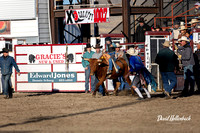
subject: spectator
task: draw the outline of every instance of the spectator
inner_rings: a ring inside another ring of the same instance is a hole
[[[171,35],[170,40],[174,39],[175,43],[178,39],[178,35],[179,37],[180,31],[178,30],[180,27],[180,25],[178,21],[174,21],[174,27],[171,31]]]
[[[161,31],[161,29],[159,25],[157,25],[155,29],[155,31],[158,31],[156,32]]]
[[[100,49],[103,47],[99,45],[101,44],[95,44],[97,45],[93,48],[97,51],[92,55],[92,58],[99,59],[102,55],[102,53]],[[99,90],[99,92],[103,95],[105,95],[103,91],[103,89],[102,85],[100,85]],[[94,77],[96,78],[95,81],[95,87],[98,82],[99,82],[98,77]],[[94,91],[93,89],[92,91]]]
[[[89,91],[89,84],[90,70],[89,62],[83,59],[82,60],[82,65],[85,69],[85,93],[88,93]],[[86,51],[83,55],[83,58],[88,58],[89,59],[93,57],[91,56],[95,53],[92,51],[91,50],[91,44],[87,43],[89,44],[86,44]],[[95,88],[95,76],[93,76],[95,75],[91,76],[91,85],[93,91]]]
[[[179,40],[182,36],[186,36],[187,30],[188,29],[184,26],[181,26],[179,30],[180,32],[179,36],[178,34],[178,38]]]
[[[179,71],[179,64],[177,55],[171,50],[169,49],[170,45],[170,43],[169,41],[165,41],[163,44],[163,49],[160,50],[156,57],[155,61],[158,65],[159,63],[159,68],[161,73],[164,89],[165,89],[164,94],[165,94],[167,99],[171,98],[171,91],[175,86],[177,82],[176,76],[174,72],[175,70]]]
[[[197,49],[194,54],[195,63],[194,70],[194,74],[196,83],[198,90],[197,92],[200,93],[200,42],[198,42],[197,45]]]
[[[7,48],[3,48],[3,56],[0,57],[0,65],[2,77],[2,81],[3,93],[5,95],[5,99],[13,98],[12,97],[12,91],[10,91],[12,87],[11,86],[11,78],[13,65],[16,70],[18,74],[19,77],[20,75],[20,71],[13,57],[9,56],[9,50]]]
[[[190,42],[189,41],[186,36],[182,36],[179,40],[180,44],[180,46],[178,46],[178,50],[177,50],[178,52],[181,56],[181,60],[183,64],[184,72],[184,88],[180,96],[185,96],[192,95],[194,91],[194,81],[193,66],[195,65],[192,49],[188,43],[186,42]],[[190,87],[189,93],[188,94],[189,85]]]
[[[145,32],[147,31],[151,31],[151,27],[146,24],[145,25],[144,18],[141,17],[138,21],[139,21],[139,24],[136,29],[135,38],[135,42],[145,42]]]
[[[194,6],[195,6],[194,14],[197,15],[199,15],[199,16],[194,17],[196,18],[200,18],[200,7],[200,3],[198,1],[197,4],[196,2]]]
[[[199,24],[198,26],[199,21],[197,19],[193,19],[188,23],[191,24],[190,34],[192,34],[193,29],[198,28]]]

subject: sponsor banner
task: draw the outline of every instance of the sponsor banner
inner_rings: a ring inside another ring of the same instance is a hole
[[[75,72],[30,72],[32,73],[28,73],[28,82],[33,83],[45,83],[60,82],[76,82],[77,80],[77,73]]]
[[[71,24],[79,24],[96,23],[104,23],[109,22],[110,15],[109,10],[109,8],[107,7],[105,8],[94,8],[82,9],[78,9],[66,10],[65,13],[66,24],[68,25]]]
[[[10,21],[0,21],[0,35],[9,35],[10,33]]]
[[[61,53],[62,54],[57,54],[51,53],[49,54],[30,54],[26,57],[28,57],[28,64],[64,64],[65,62],[65,54]]]

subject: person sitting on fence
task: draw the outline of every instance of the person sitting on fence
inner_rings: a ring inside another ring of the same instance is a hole
[[[178,39],[178,35],[179,37],[180,31],[178,29],[180,28],[180,24],[179,21],[174,21],[174,26],[173,27],[175,28],[171,29],[171,33],[170,40],[174,39],[175,43]],[[177,41],[177,43],[178,43],[178,42]]]
[[[110,75],[112,72],[114,57],[114,53],[116,45],[116,44],[112,42],[111,37],[107,37],[105,38],[106,46],[106,53],[107,51],[110,56],[107,56],[107,57],[109,61],[109,68],[107,72],[107,75]]]

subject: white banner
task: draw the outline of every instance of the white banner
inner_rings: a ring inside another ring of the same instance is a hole
[[[28,64],[64,64],[65,62],[65,55],[64,53],[58,54],[50,53],[52,54],[30,54],[26,57],[28,57]]]
[[[105,23],[109,22],[110,15],[109,10],[109,8],[107,7],[105,8],[94,8],[82,9],[78,9],[66,10],[65,13],[66,24],[68,25],[71,24],[79,24],[96,23]]]

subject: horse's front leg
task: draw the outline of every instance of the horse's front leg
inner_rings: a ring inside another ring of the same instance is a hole
[[[133,96],[134,94],[134,88],[132,86],[130,78],[128,75],[125,75],[124,77],[127,82],[131,88],[131,92]]]
[[[104,83],[102,83],[102,86],[104,90],[105,95],[108,96],[109,96],[108,90],[106,89]]]

